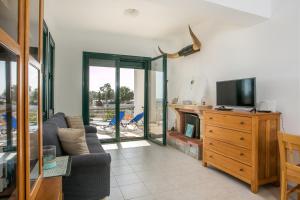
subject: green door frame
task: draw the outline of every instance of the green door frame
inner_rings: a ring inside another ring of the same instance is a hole
[[[151,58],[148,64],[147,75],[147,84],[148,82],[148,74],[151,69],[151,62],[158,59],[162,58],[163,60],[163,84],[164,82],[163,89],[163,95],[164,93],[163,100],[163,139],[162,143],[152,138],[147,136],[149,140],[157,144],[161,145],[165,145],[167,144],[166,139],[167,141],[167,113],[168,109],[167,92],[167,56],[166,54],[153,58]],[[147,120],[149,119],[149,113],[148,96],[148,88],[147,89]],[[147,123],[147,132],[149,132],[148,122],[148,120]],[[146,86],[148,87],[148,85]]]
[[[115,101],[116,103],[116,138],[112,140],[102,141],[105,142],[118,142],[121,140],[119,127],[120,123],[119,115],[120,109],[119,95],[120,91],[119,92],[120,80],[119,81],[120,73],[120,68],[133,68],[134,65],[134,69],[144,69],[145,73],[144,106],[144,139],[147,139],[148,125],[148,68],[151,58],[147,57],[132,56],[126,55],[111,54],[103,53],[87,52],[83,51],[83,61],[82,94],[82,112],[83,120],[85,125],[89,125],[89,66],[89,59],[97,59],[110,60],[115,61],[116,75]]]

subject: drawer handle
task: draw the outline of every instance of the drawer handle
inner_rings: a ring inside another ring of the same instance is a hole
[[[242,121],[241,120],[240,125],[244,125],[246,123]]]
[[[241,137],[240,140],[243,141],[244,141],[244,137]]]
[[[213,145],[214,144],[210,142],[209,145]]]
[[[241,167],[239,171],[242,172],[245,170],[242,168]]]
[[[240,156],[244,156],[244,153],[240,153]]]
[[[213,120],[213,117],[209,117],[210,120]]]
[[[213,158],[213,156],[211,155],[208,157]]]
[[[213,133],[213,130],[209,130],[210,133]]]

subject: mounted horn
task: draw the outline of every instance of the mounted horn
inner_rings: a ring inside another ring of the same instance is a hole
[[[181,49],[178,53],[174,53],[170,54],[163,52],[159,46],[158,47],[159,50],[161,54],[167,54],[168,58],[178,58],[182,56],[187,56],[195,53],[201,50],[201,47],[202,45],[200,41],[193,32],[190,26],[189,27],[189,31],[193,41],[193,44],[191,45],[189,45]]]
[[[193,41],[193,50],[198,51],[196,50],[200,50],[202,45],[200,41],[193,32],[190,26],[189,27],[189,31]]]
[[[170,58],[178,58],[181,56],[177,53],[173,53],[171,54],[163,52],[159,46],[158,47],[158,48],[160,52],[160,53],[164,55],[165,54],[167,54],[167,57]]]

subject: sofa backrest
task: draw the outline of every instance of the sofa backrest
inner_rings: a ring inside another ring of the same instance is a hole
[[[57,113],[52,117],[45,122],[43,124],[43,144],[46,145],[55,145],[56,147],[56,154],[57,156],[61,156],[65,154],[61,145],[58,135],[58,128],[68,128],[67,122],[65,118],[65,114],[60,112],[58,113]]]
[[[56,124],[58,127],[59,128],[68,128],[68,126],[67,122],[65,118],[65,114],[61,112],[58,112],[60,113],[56,113],[52,118],[49,119],[52,120],[56,123]]]
[[[50,119],[43,123],[43,145],[55,145],[56,147],[56,154],[57,156],[61,156],[64,155],[64,154],[60,141],[58,137],[58,127],[54,121],[55,120]]]

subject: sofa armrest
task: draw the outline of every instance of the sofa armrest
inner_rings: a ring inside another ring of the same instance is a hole
[[[86,168],[91,168],[95,167],[98,169],[104,167],[109,167],[110,169],[111,157],[109,153],[89,153],[91,154],[86,154],[82,155],[72,156],[72,171],[73,169],[75,170],[79,169],[80,170],[89,170]]]
[[[94,154],[89,154],[74,156],[72,156],[71,173],[69,177],[64,177],[63,182],[63,190],[66,200],[71,199],[100,199],[106,197],[104,196],[109,196],[110,192],[110,167],[111,159],[110,154],[106,153],[92,153]]]
[[[88,133],[97,133],[97,128],[93,126],[86,125],[84,126],[85,128],[85,132]]]

